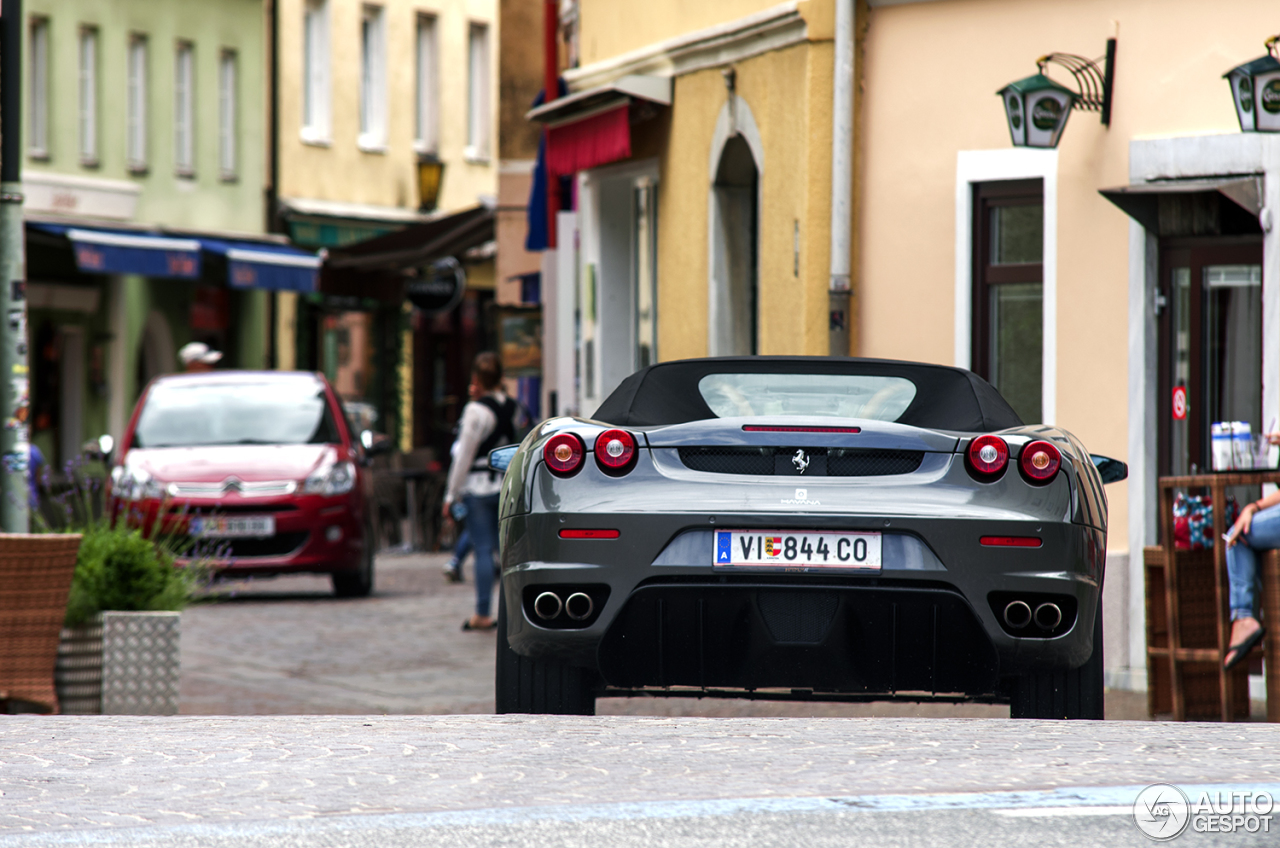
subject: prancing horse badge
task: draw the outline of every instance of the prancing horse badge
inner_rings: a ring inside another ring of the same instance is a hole
[[[792,462],[799,474],[803,474],[809,466],[810,462],[803,449],[798,449],[792,458]]]

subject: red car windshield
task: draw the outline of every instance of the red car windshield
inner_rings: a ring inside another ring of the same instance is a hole
[[[318,382],[300,380],[234,384],[184,383],[160,384],[151,388],[137,424],[132,446],[138,448],[187,447],[221,445],[276,444],[319,444],[340,442],[338,429],[322,386]]]

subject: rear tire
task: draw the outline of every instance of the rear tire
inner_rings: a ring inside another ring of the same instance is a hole
[[[371,528],[366,527],[359,566],[354,570],[331,573],[331,580],[335,596],[342,598],[366,597],[371,594],[374,584],[374,550],[376,542]]]
[[[499,591],[498,604],[496,669],[495,674],[495,696],[496,714],[595,715],[594,675],[589,670],[554,661],[529,659],[518,654],[510,647],[507,636],[507,618],[503,593]]]
[[[1104,720],[1104,680],[1102,608],[1100,599],[1095,617],[1092,655],[1082,667],[1070,670],[1055,670],[1025,674],[1015,678],[1011,693],[1010,718]]]

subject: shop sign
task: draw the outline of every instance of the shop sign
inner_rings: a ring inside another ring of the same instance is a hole
[[[1172,399],[1172,411],[1173,419],[1179,421],[1185,420],[1187,416],[1187,392],[1185,386],[1177,386],[1173,388]]]
[[[460,263],[452,256],[416,270],[417,276],[411,279],[406,285],[405,289],[408,300],[417,308],[428,314],[444,313],[453,309],[461,299],[465,290],[466,280],[465,272]]]

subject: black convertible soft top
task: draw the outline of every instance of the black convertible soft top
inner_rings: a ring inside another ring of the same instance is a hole
[[[769,356],[745,356],[680,360],[661,363],[640,370],[624,380],[596,411],[594,419],[620,426],[663,426],[716,418],[698,388],[699,381],[708,374],[739,373],[812,374],[837,374],[902,377],[916,385],[916,395],[896,422],[924,428],[955,431],[980,432],[1020,426],[1024,423],[992,385],[972,372],[958,368],[924,363],[843,357]]]

